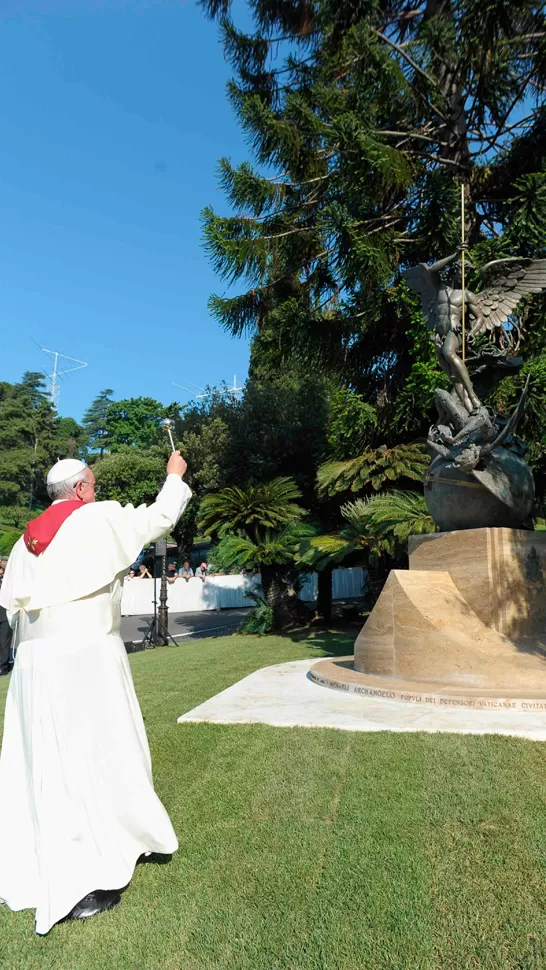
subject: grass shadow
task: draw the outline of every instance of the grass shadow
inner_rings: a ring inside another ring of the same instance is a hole
[[[325,656],[345,656],[354,652],[354,643],[361,627],[352,626],[339,629],[322,629],[310,626],[289,634],[285,634],[285,638],[296,644],[306,643],[309,648]]]

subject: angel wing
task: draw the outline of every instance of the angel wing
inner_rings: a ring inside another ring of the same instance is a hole
[[[503,328],[523,297],[532,293],[539,293],[546,288],[546,259],[508,258],[487,263],[481,270],[481,274],[485,288],[474,296],[485,321],[480,332],[493,331],[497,328]]]
[[[403,271],[401,275],[411,290],[419,294],[421,298],[421,309],[427,323],[427,327],[431,330],[435,330],[436,304],[438,295],[438,291],[431,279],[432,275],[428,267],[425,263],[420,263]]]

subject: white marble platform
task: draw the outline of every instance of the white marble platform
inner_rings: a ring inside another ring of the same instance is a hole
[[[317,661],[308,659],[262,668],[177,719],[178,723],[207,722],[226,724],[256,723],[277,726],[325,727],[351,731],[444,732],[471,734],[502,734],[542,741],[546,740],[546,713],[523,713],[519,711],[473,711],[465,709],[439,709],[421,704],[418,709],[410,703],[365,697],[320,686],[309,680],[308,671]]]

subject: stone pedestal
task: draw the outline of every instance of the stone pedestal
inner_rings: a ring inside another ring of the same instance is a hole
[[[466,531],[458,531],[411,537],[409,541],[409,570],[448,571],[458,590],[475,613],[485,625],[510,638],[543,636],[546,632],[546,532],[534,532],[504,528],[484,528]]]
[[[331,661],[338,669],[336,687],[387,698],[435,703],[452,703],[494,707],[497,702],[527,710],[546,709],[546,534],[499,528],[480,529],[413,537],[410,541],[410,570],[392,570],[373,610],[356,641],[353,663]],[[317,666],[317,682],[325,683],[324,662]]]

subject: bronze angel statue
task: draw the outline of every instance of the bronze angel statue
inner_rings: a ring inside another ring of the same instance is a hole
[[[465,288],[464,293],[465,308],[469,325],[466,337],[470,342],[480,332],[497,339],[504,351],[514,347],[519,338],[518,324],[510,320],[522,297],[546,289],[546,259],[515,258],[499,259],[487,264],[480,270],[484,288],[476,294]],[[460,402],[469,413],[481,406],[466,367],[459,354],[462,347],[462,318],[463,290],[450,287],[442,278],[441,272],[460,258],[458,252],[431,265],[421,263],[406,270],[402,275],[410,289],[420,294],[422,311],[430,330],[435,332],[434,340],[439,364],[450,378]]]

